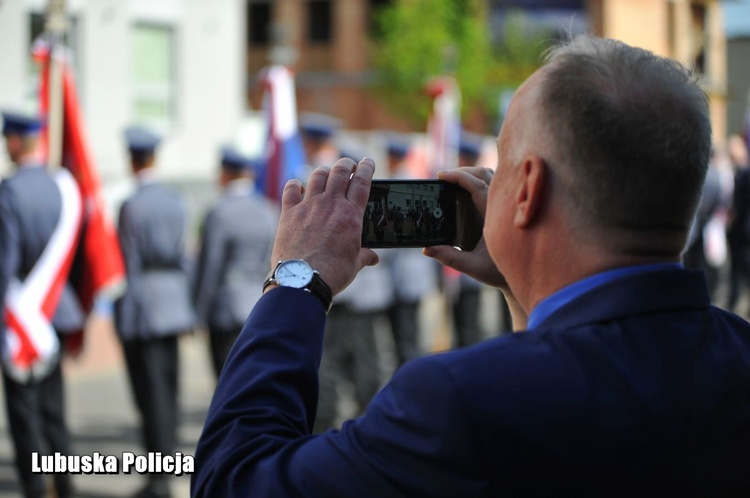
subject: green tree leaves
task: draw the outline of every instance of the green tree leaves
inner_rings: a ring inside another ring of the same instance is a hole
[[[380,76],[376,94],[397,113],[417,126],[423,126],[430,109],[430,99],[424,91],[425,85],[432,77],[448,74],[457,78],[461,90],[463,115],[479,112],[489,119],[496,118],[498,96],[503,89],[514,88],[539,66],[541,52],[547,47],[539,33],[530,35],[516,14],[503,21],[502,34],[493,46],[486,2],[482,0],[396,0],[376,13],[377,26],[372,47],[373,63]]]

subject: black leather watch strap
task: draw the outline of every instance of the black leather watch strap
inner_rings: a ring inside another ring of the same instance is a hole
[[[333,302],[333,295],[331,290],[328,286],[322,279],[317,271],[313,271],[313,276],[309,284],[302,289],[317,297],[323,305],[326,313],[330,312]],[[271,284],[279,285],[279,284],[275,277],[276,271],[282,263],[281,260],[277,265],[268,275],[263,285],[263,292]]]
[[[330,311],[333,303],[333,298],[332,291],[319,275],[317,271],[315,271],[312,279],[306,290],[310,292],[320,300],[324,306],[326,314]]]

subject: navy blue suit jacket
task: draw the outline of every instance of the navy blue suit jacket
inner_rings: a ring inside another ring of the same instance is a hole
[[[253,310],[221,376],[197,450],[192,496],[437,497],[524,495],[601,492],[604,497],[636,492],[640,495],[750,495],[750,325],[739,317],[711,306],[702,273],[674,269],[621,278],[581,296],[548,317],[536,330],[492,339],[469,348],[413,360],[402,367],[374,399],[363,417],[346,423],[341,430],[311,436],[317,398],[317,371],[321,355],[325,315],[318,300],[305,292],[281,287],[267,293]]]

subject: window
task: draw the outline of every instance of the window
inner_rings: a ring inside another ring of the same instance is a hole
[[[670,57],[675,58],[677,57],[676,49],[677,45],[676,34],[677,13],[675,3],[671,1],[667,3],[667,33],[668,49]]]
[[[132,40],[132,58],[131,62],[133,85],[133,116],[135,121],[159,127],[169,126],[174,116],[175,104],[174,32],[170,27],[159,25],[141,23],[134,25]]]
[[[703,3],[691,3],[691,31],[690,35],[691,47],[691,58],[693,59],[696,71],[702,74],[706,75],[707,66],[706,62],[707,36],[706,7]]]
[[[247,16],[248,44],[251,46],[260,46],[267,45],[270,41],[271,36],[270,29],[272,12],[271,9],[271,4],[269,1],[257,0],[248,4]]]
[[[317,43],[326,43],[331,41],[332,35],[332,13],[330,0],[310,0],[308,3],[308,38],[310,42]]]
[[[374,39],[381,39],[383,34],[381,27],[379,25],[379,17],[384,9],[392,5],[392,0],[370,0],[369,5],[369,22],[368,27],[370,34]]]

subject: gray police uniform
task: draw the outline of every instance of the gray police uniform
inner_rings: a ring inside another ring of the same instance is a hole
[[[424,348],[420,345],[421,331],[421,324],[419,318],[419,308],[423,300],[431,293],[437,291],[437,278],[438,266],[435,261],[424,256],[420,248],[401,248],[384,251],[382,261],[389,270],[393,284],[394,299],[388,311],[388,316],[394,341],[395,352],[399,366],[408,361],[424,354]]]
[[[262,285],[268,271],[278,219],[278,208],[268,200],[253,191],[254,186],[251,180],[246,179],[229,182],[222,196],[206,215],[203,224],[200,251],[193,288],[195,307],[199,320],[208,327],[214,369],[218,377],[227,355],[250,311],[262,294]]]
[[[393,286],[388,269],[383,265],[363,267],[349,286],[337,296],[327,318],[321,363],[319,369],[319,394],[315,432],[321,432],[333,427],[338,427],[340,385],[349,382],[353,385],[358,414],[364,412],[370,400],[378,391],[382,383],[381,354],[376,339],[376,323],[386,321],[386,311],[393,301]]]
[[[61,213],[62,199],[57,185],[43,166],[26,165],[19,168],[16,174],[0,184],[0,303],[4,303],[9,281],[14,277],[22,281],[32,269],[45,248],[58,222]],[[45,491],[44,476],[31,473],[31,452],[71,454],[70,441],[64,418],[64,389],[59,359],[49,374],[43,378],[20,383],[4,374],[6,405],[11,433],[16,451],[16,464],[27,496],[42,496]],[[71,286],[66,283],[51,324],[59,334],[83,329],[85,315]],[[57,496],[69,496],[69,477],[64,474],[54,474]],[[5,333],[4,312],[0,312],[0,333]]]
[[[182,200],[177,193],[163,185],[153,182],[143,182],[135,194],[122,204],[119,217],[118,233],[127,272],[128,290],[116,303],[115,310],[116,327],[122,342],[134,397],[142,417],[146,450],[172,455],[176,446],[178,373],[177,335],[192,329],[195,320],[190,295],[185,250],[186,215]]]

